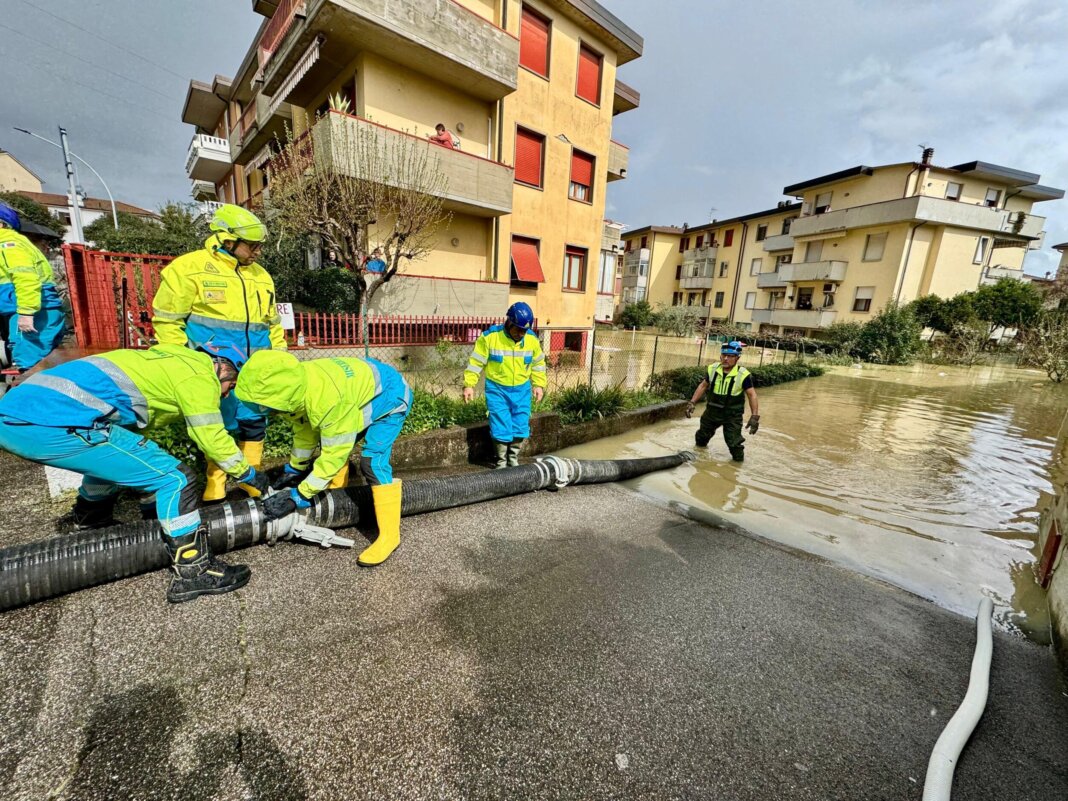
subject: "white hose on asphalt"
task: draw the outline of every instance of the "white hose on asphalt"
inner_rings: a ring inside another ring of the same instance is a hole
[[[993,606],[989,597],[980,601],[977,619],[977,636],[968,689],[960,706],[939,737],[930,758],[923,791],[922,801],[950,801],[954,771],[961,752],[976,726],[985,708],[989,686],[989,676],[992,654],[992,639],[991,622]]]

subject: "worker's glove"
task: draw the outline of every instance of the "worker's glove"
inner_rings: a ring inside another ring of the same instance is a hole
[[[268,478],[266,473],[259,472],[250,466],[248,471],[243,475],[237,479],[239,486],[251,497],[259,497],[265,493],[269,485]]]
[[[276,490],[282,490],[298,486],[310,474],[310,468],[299,469],[287,463],[281,475],[272,482],[271,487]]]
[[[463,392],[463,403],[470,403],[474,399],[475,391],[473,387],[464,387]]]
[[[17,320],[17,327],[19,332],[24,333],[32,333],[36,332],[33,320],[33,315],[25,315],[19,314]]]
[[[695,408],[695,402],[691,401],[687,403],[685,414],[686,418],[692,418]]]
[[[750,416],[748,423],[746,425],[747,430],[751,434],[756,434],[759,428],[759,415],[754,414]]]
[[[269,521],[276,520],[285,517],[299,509],[307,509],[312,504],[300,494],[296,488],[292,488],[287,492],[278,492],[267,497],[262,503],[265,519]]]

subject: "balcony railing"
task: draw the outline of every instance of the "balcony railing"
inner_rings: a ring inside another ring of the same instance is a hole
[[[827,261],[790,263],[781,265],[778,272],[784,282],[821,281],[840,282],[844,280],[848,266],[846,261],[831,260]]]
[[[684,290],[711,289],[713,281],[713,274],[709,271],[703,271],[695,275],[683,275],[679,280],[680,288]]]
[[[511,213],[514,170],[506,165],[471,154],[430,143],[425,139],[350,115],[334,111],[312,128],[312,139],[316,151],[333,160],[338,171],[356,178],[370,177],[359,172],[389,161],[391,154],[427,149],[430,172],[443,174],[446,186],[442,196],[448,209],[486,218]],[[368,149],[376,150],[377,154],[366,159],[357,156]],[[398,186],[388,177],[382,177],[382,183]],[[393,181],[403,181],[405,176],[396,176]]]
[[[683,262],[684,268],[695,265],[700,267],[703,263],[710,262],[713,267],[718,254],[718,247],[714,245],[702,245],[701,247],[697,247],[686,250],[683,254]]]
[[[622,179],[626,177],[629,163],[629,148],[621,144],[611,140],[609,144],[608,157],[607,178],[609,182]]]
[[[224,139],[204,134],[199,134],[193,137],[187,156],[186,169],[188,177],[192,179],[210,181],[214,183],[219,181],[228,173],[232,166],[229,143]]]
[[[1010,268],[998,265],[986,267],[984,277],[992,281],[996,281],[1003,278],[1008,278],[1018,280],[1026,280],[1024,272],[1022,268]]]
[[[781,234],[767,237],[761,243],[765,252],[771,252],[787,250],[792,250],[794,246],[794,237],[790,234]]]
[[[624,253],[624,264],[625,272],[629,272],[632,267],[637,267],[644,264],[647,268],[650,257],[650,250],[647,248],[641,248]]]
[[[780,271],[761,273],[757,276],[757,287],[760,289],[766,289],[784,287],[786,286],[786,280],[782,275],[781,270],[790,265],[781,265]]]
[[[753,309],[752,314],[753,323],[765,323],[775,325],[780,325],[792,328],[824,328],[832,324],[837,316],[837,312],[833,310],[815,309],[808,310],[788,309]]]
[[[281,0],[267,24],[260,39],[258,47],[258,54],[259,64],[261,68],[267,63],[282,41],[295,20],[299,11],[302,16],[306,13],[305,0]]]
[[[203,180],[193,180],[191,183],[191,194],[194,200],[203,201],[208,201],[217,197],[217,193],[216,186],[214,182]]]

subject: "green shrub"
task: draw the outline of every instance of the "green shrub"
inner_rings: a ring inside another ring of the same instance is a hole
[[[863,329],[863,324],[858,322],[836,322],[827,327],[822,333],[823,349],[848,355],[853,354]]]
[[[920,336],[922,327],[910,308],[891,302],[864,325],[856,346],[856,355],[867,361],[884,364],[909,364],[915,357],[921,346]]]
[[[555,408],[564,423],[568,424],[615,416],[625,410],[626,397],[624,391],[618,387],[612,386],[599,390],[586,384],[562,390],[555,399]]]

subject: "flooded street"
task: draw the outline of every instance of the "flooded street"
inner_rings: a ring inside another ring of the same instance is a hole
[[[726,519],[759,535],[829,559],[904,588],[955,611],[972,616],[981,596],[991,597],[999,625],[1045,643],[1049,638],[1045,597],[1032,579],[1039,500],[1051,492],[1054,473],[1063,469],[1056,442],[1068,402],[1068,388],[1051,386],[1040,373],[1006,368],[896,367],[830,368],[827,375],[760,390],[761,430],[748,438],[746,463],[732,464],[720,432],[695,464],[630,482],[642,494]],[[646,456],[693,447],[700,406],[692,420],[672,421],[569,449],[565,454],[589,459]]]

